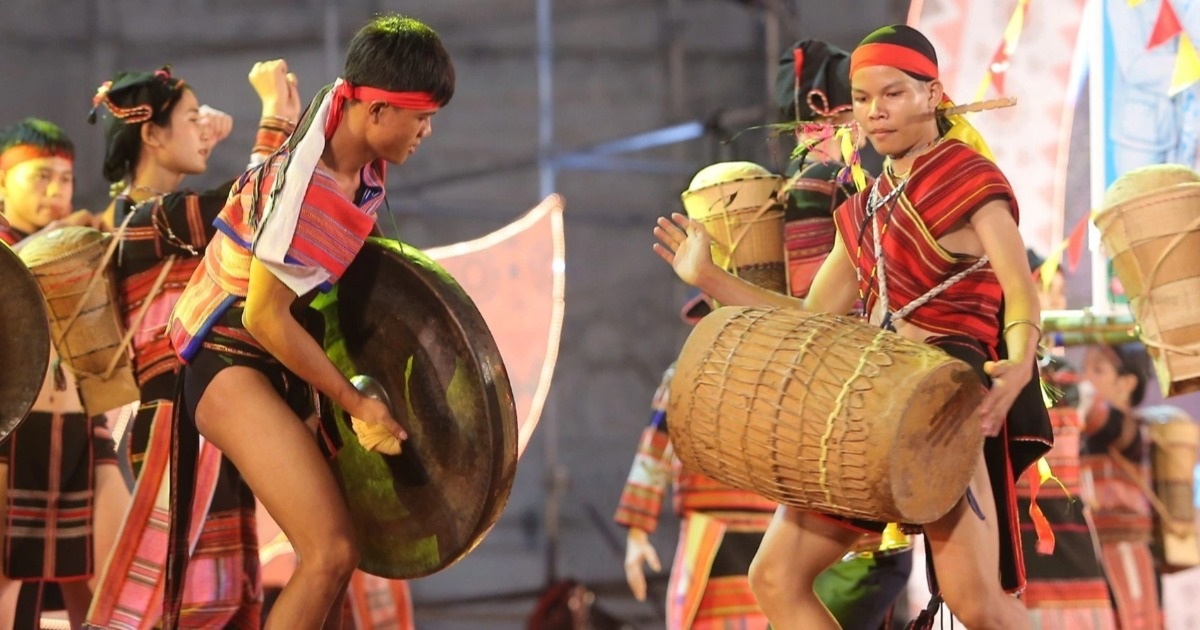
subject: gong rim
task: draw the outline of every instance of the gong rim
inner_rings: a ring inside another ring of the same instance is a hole
[[[49,322],[41,289],[23,261],[8,246],[0,244],[0,273],[9,301],[8,306],[0,312],[0,359],[17,369],[5,369],[0,376],[0,442],[4,442],[26,417],[40,393],[49,364],[51,344]]]
[[[423,295],[436,296],[446,311],[438,329],[452,334],[452,347],[467,350],[474,362],[469,379],[472,390],[483,394],[475,402],[488,431],[488,447],[481,449],[491,465],[473,475],[463,475],[477,480],[486,478],[478,506],[465,520],[453,522],[461,527],[450,540],[436,539],[436,562],[430,557],[414,563],[396,563],[394,545],[408,543],[418,547],[429,544],[428,539],[408,541],[377,540],[368,529],[378,515],[370,512],[383,510],[348,496],[352,519],[357,525],[361,550],[360,570],[391,579],[409,579],[432,574],[457,562],[480,544],[506,506],[515,477],[518,431],[515,402],[499,351],[481,314],[460,286],[437,263],[418,250],[395,241],[371,238],[339,282],[339,293],[359,285],[375,287],[380,274],[403,274],[403,278],[389,278],[385,281],[401,287],[415,300]],[[337,304],[339,333],[345,336],[347,366],[357,372],[379,347],[349,340],[346,323],[369,323],[378,312],[364,307],[357,313],[355,306],[373,306],[367,302],[383,298],[338,295]],[[421,470],[438,467],[443,461],[426,461],[434,446],[411,443],[438,420],[422,417],[423,427],[408,426],[410,438],[399,458],[412,457]],[[358,483],[345,477],[356,458],[367,455],[354,439],[344,440],[337,460],[345,492],[353,492],[346,483]],[[413,491],[416,496],[453,485],[443,481]],[[395,502],[404,506],[403,488],[396,487]],[[420,522],[422,514],[414,513],[411,523]],[[405,387],[411,387],[412,374],[405,377]],[[444,517],[440,512],[431,520]],[[418,341],[416,349],[424,348]]]

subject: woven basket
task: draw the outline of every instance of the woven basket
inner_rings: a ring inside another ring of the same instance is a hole
[[[1129,298],[1132,311],[1140,327],[1141,336],[1153,361],[1164,397],[1200,390],[1200,174],[1180,165],[1153,165],[1134,170],[1122,176],[1106,192],[1102,209],[1094,219],[1114,268]]]

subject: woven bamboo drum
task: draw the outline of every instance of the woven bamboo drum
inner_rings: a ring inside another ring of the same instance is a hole
[[[670,436],[676,452],[686,466],[734,486],[794,507],[843,516],[887,522],[928,523],[946,514],[963,496],[977,464],[984,440],[976,411],[984,396],[981,384],[972,367],[936,349],[847,318],[788,309],[722,307],[696,325],[678,358],[668,410]]]
[[[1102,210],[1093,218],[1115,270],[1130,300],[1131,308],[1141,330],[1141,336],[1153,361],[1164,397],[1200,390],[1200,174],[1184,166],[1163,164],[1135,169],[1119,178],[1106,192]]]
[[[18,252],[41,288],[49,314],[52,340],[65,366],[77,376],[83,406],[89,414],[100,414],[137,400],[138,392],[128,354],[120,351],[124,328],[120,312],[113,268],[103,263],[112,236],[90,228],[71,226],[36,235]],[[93,282],[98,269],[100,277]],[[78,311],[75,322],[70,319]]]
[[[750,162],[726,162],[708,166],[697,173],[688,189],[680,196],[688,216],[702,223],[713,239],[713,259],[717,265],[752,283],[779,293],[786,293],[788,288],[784,238],[784,207],[779,197],[784,179]]]

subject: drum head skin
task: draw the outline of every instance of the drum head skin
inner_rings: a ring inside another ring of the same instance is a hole
[[[479,544],[503,510],[511,490],[517,462],[517,416],[508,377],[494,341],[481,315],[453,278],[419,250],[395,241],[371,238],[333,291],[313,304],[326,318],[325,346],[328,355],[347,376],[366,375],[378,380],[388,394],[394,416],[408,432],[401,455],[389,456],[363,450],[352,431],[347,414],[337,407],[326,408],[326,427],[336,427],[334,439],[342,444],[333,461],[348,503],[361,552],[360,569],[390,579],[409,579],[431,574],[456,562]]]
[[[25,265],[10,248],[0,243],[0,284],[6,293],[6,307],[0,311],[0,359],[7,368],[0,370],[0,441],[6,439],[25,417],[36,400],[41,389],[50,357],[50,330],[41,291],[34,278]]]

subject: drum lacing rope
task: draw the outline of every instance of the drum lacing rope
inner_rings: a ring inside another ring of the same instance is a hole
[[[827,417],[825,429],[821,438],[819,464],[819,484],[827,502],[833,503],[832,493],[827,484],[828,469],[827,464],[829,449],[829,443],[837,420],[845,403],[853,389],[853,385],[862,374],[875,354],[887,339],[886,331],[880,330],[860,355],[853,372],[843,383],[834,402],[833,408]]]

